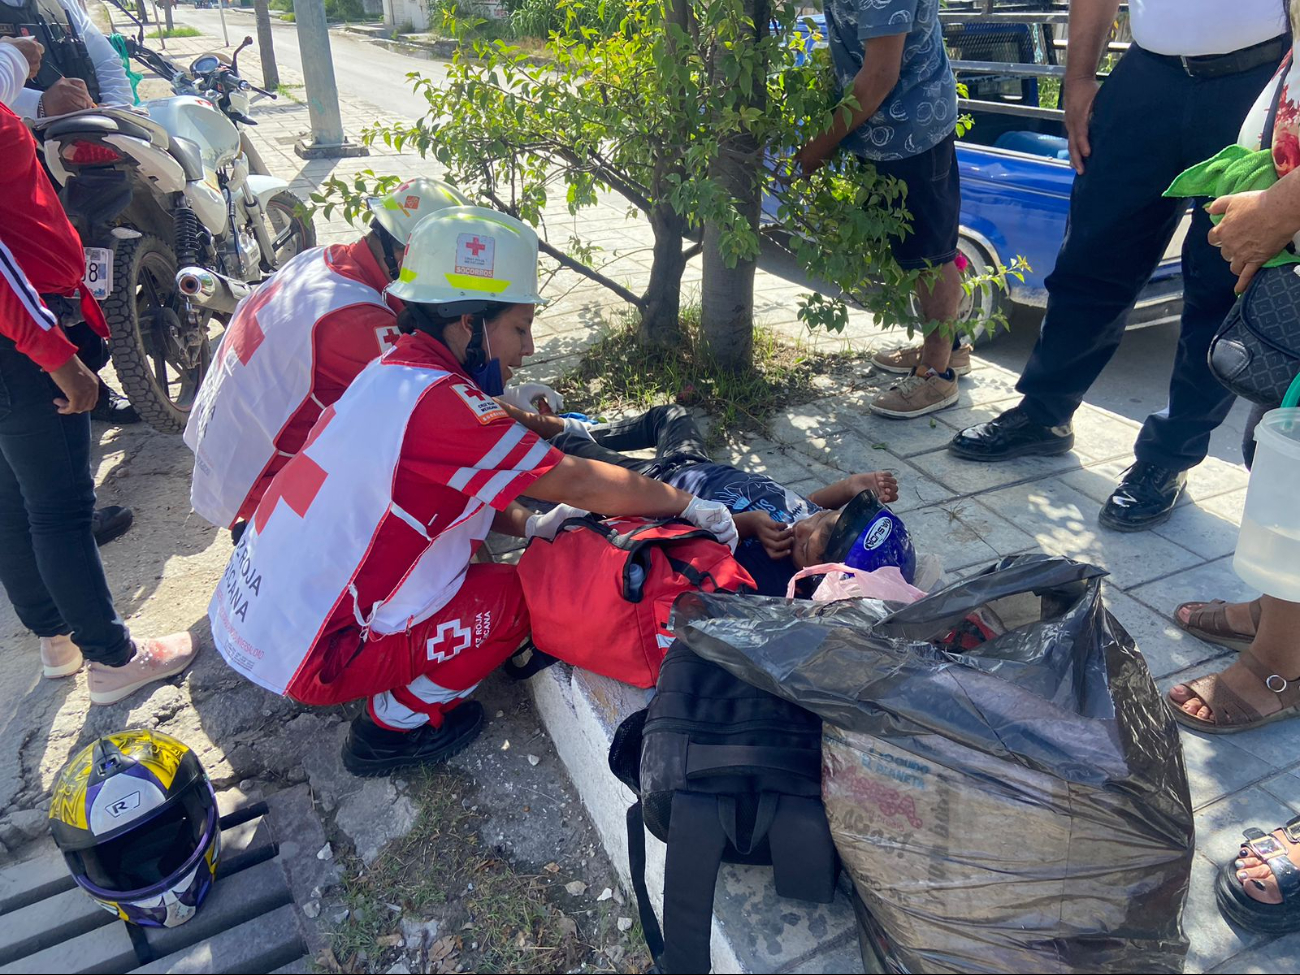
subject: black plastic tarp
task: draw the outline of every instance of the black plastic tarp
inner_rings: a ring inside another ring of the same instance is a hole
[[[696,653],[824,718],[824,799],[837,844],[862,899],[886,936],[892,966],[907,971],[1180,972],[1187,945],[1181,926],[1193,845],[1193,821],[1178,732],[1134,642],[1101,603],[1101,570],[1063,558],[1020,555],[905,607],[864,599],[825,604],[744,596],[688,594],[675,606],[675,632]],[[1018,624],[964,654],[940,649],[943,637],[979,609],[1018,618]]]

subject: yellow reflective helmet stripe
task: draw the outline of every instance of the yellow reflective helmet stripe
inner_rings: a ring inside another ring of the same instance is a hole
[[[399,273],[399,280],[403,282],[413,282],[418,276],[417,272],[406,267],[403,267]]]
[[[512,284],[509,280],[489,278],[463,274],[447,273],[445,277],[449,284],[454,288],[471,291],[475,291],[493,294],[498,294],[506,290]]]

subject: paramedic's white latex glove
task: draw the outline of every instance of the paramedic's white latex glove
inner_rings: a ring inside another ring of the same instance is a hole
[[[726,545],[734,553],[738,540],[738,533],[731,512],[727,506],[720,502],[702,500],[694,496],[679,517],[714,535],[718,541]]]
[[[540,412],[533,402],[540,397],[544,399],[551,412],[557,414],[563,410],[564,398],[550,387],[540,383],[530,382],[507,388],[500,396],[499,400],[524,412],[535,413]]]
[[[527,520],[525,526],[525,539],[530,540],[538,536],[550,542],[554,539],[564,522],[572,518],[579,518],[587,516],[590,512],[577,507],[565,504],[559,504],[550,511],[531,515]]]
[[[564,425],[564,432],[570,434],[590,440],[594,440],[587,424],[573,417],[561,417]]]

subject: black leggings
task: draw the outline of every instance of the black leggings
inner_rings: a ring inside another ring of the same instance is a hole
[[[572,433],[563,433],[552,438],[551,443],[566,454],[610,463],[654,479],[663,481],[683,467],[693,464],[712,462],[703,444],[703,438],[693,418],[686,409],[676,404],[653,408],[640,415],[591,428],[593,440]],[[629,457],[621,452],[652,449],[656,450],[654,460],[644,460]]]

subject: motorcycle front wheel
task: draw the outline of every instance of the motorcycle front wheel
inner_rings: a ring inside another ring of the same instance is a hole
[[[280,268],[290,259],[300,253],[316,246],[316,236],[312,218],[302,201],[292,192],[286,190],[278,193],[270,199],[266,208],[273,242],[275,267]]]
[[[200,310],[198,326],[187,324],[185,308],[176,284],[177,263],[172,249],[156,236],[147,234],[116,242],[114,258],[115,276],[113,292],[101,303],[111,331],[109,346],[114,369],[133,408],[154,428],[167,433],[182,433],[201,382],[211,362],[211,346],[208,333],[212,312]]]

